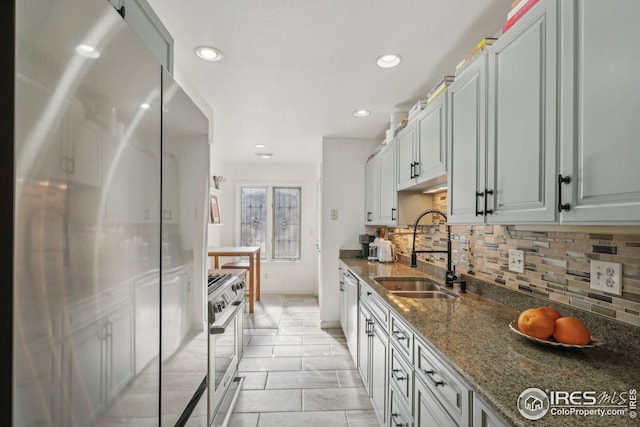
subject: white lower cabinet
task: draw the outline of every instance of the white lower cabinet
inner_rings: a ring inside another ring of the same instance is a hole
[[[358,278],[359,290],[357,333],[357,367],[381,427],[505,427],[509,425],[487,404],[479,398],[465,380],[446,362],[432,348],[403,318],[389,307],[365,282]]]
[[[458,425],[448,414],[439,401],[422,381],[420,378],[416,377],[415,387],[414,418],[416,427],[457,427]]]
[[[444,409],[455,422],[458,426],[469,426],[470,400],[471,391],[467,385],[454,374],[450,368],[436,356],[430,348],[424,343],[416,339],[415,350],[415,361],[416,377],[422,380],[437,399]]]
[[[374,410],[381,425],[385,425],[388,419],[387,404],[389,385],[388,377],[389,355],[389,340],[386,329],[386,322],[381,322],[372,312],[388,313],[388,309],[372,298],[372,292],[364,284],[360,284],[361,288],[361,295],[369,293],[367,303],[364,303],[362,297],[359,306],[358,345],[358,367],[366,390],[370,398]],[[383,319],[388,318],[384,315]]]
[[[473,400],[473,427],[507,427],[508,425],[486,404],[474,393]]]
[[[397,391],[394,386],[391,386],[389,390],[389,420],[388,427],[411,427],[413,421],[411,413],[411,403],[407,404],[402,397],[402,393]]]

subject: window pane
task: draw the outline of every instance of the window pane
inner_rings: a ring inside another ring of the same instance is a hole
[[[240,242],[240,246],[260,246],[261,254],[262,258],[266,257],[266,248],[265,244],[266,240],[267,188],[253,188],[245,187],[241,189],[241,207]]]
[[[301,188],[274,188],[274,202],[273,259],[300,259],[300,240]]]

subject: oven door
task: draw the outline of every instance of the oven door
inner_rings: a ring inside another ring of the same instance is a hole
[[[221,319],[222,326],[217,323],[210,325],[209,360],[209,397],[210,419],[212,421],[217,412],[226,392],[234,378],[236,373],[240,357],[240,350],[243,343],[238,341],[241,339],[242,318],[244,309],[244,301],[238,301],[229,315]]]

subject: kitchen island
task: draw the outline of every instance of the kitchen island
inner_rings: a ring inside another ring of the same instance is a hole
[[[468,384],[470,389],[493,409],[508,425],[580,426],[638,425],[638,421],[630,417],[629,403],[630,391],[637,389],[640,384],[640,358],[636,353],[615,351],[607,345],[607,336],[597,336],[606,343],[600,347],[585,349],[569,349],[549,347],[534,343],[510,331],[508,324],[517,318],[521,311],[471,292],[459,294],[459,298],[433,299],[402,298],[392,294],[373,279],[383,277],[430,277],[425,274],[400,263],[382,264],[355,258],[342,257],[341,261],[363,282],[381,297],[393,312],[411,327],[416,337],[429,344],[437,355]],[[520,414],[517,404],[520,394],[530,388],[537,388],[546,392],[577,392],[574,401],[582,399],[580,407],[586,409],[608,405],[613,409],[626,409],[625,415],[615,416],[552,415],[551,411],[537,421],[529,421]],[[583,397],[582,392],[591,392],[598,399],[595,404],[589,405],[588,399]],[[637,328],[629,326],[629,340],[638,340]]]

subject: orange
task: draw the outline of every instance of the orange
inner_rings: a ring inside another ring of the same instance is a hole
[[[555,321],[555,329],[553,334],[555,339],[560,343],[576,345],[588,345],[591,341],[591,334],[587,326],[579,319],[570,317],[561,317]]]
[[[555,322],[558,318],[562,317],[561,313],[559,312],[555,309],[551,307],[539,307],[538,309],[543,311]]]
[[[555,327],[553,319],[547,315],[544,311],[537,308],[530,308],[521,313],[518,319],[518,329],[523,333],[530,336],[541,339],[548,339],[554,332]]]

